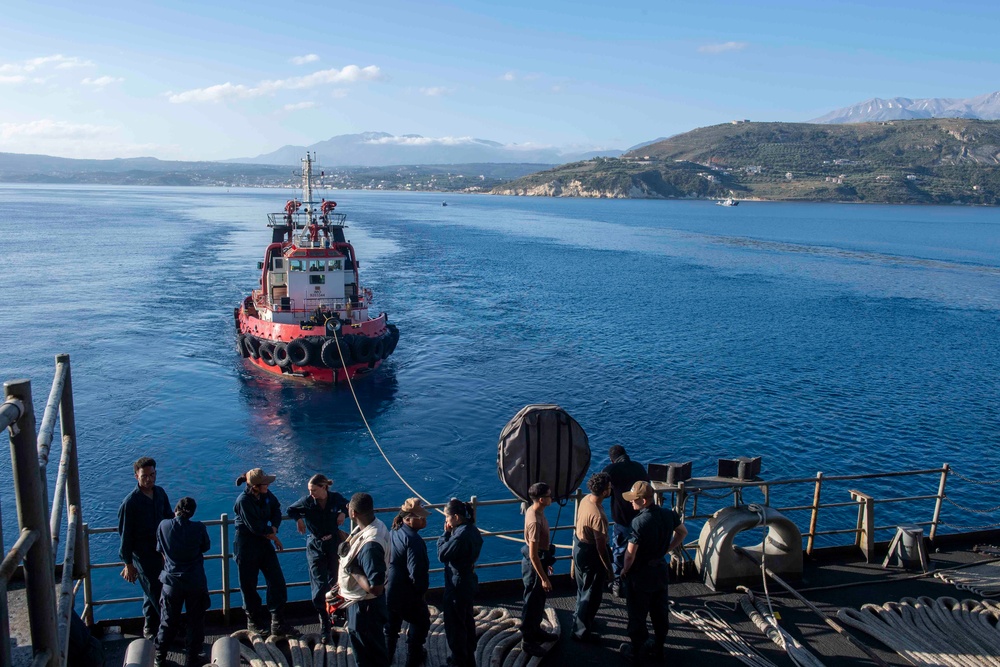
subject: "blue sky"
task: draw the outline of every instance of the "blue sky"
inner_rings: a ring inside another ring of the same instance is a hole
[[[970,97],[1000,90],[1000,2],[716,2],[608,2],[548,0],[493,2],[386,1],[301,3],[244,1],[90,2],[5,0],[0,7],[0,151],[94,158],[153,156],[165,159],[219,159],[259,155],[287,144],[308,145],[335,135],[368,131],[423,135],[427,141],[460,141],[473,137],[522,146],[556,146],[576,149],[619,148],[740,117],[758,121],[803,121],[872,97]]]

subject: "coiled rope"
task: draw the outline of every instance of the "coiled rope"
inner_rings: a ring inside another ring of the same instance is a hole
[[[993,561],[959,571],[954,570],[934,572],[935,577],[960,589],[974,593],[980,596],[989,598],[1000,596],[1000,567]],[[999,555],[993,547],[976,547],[976,550],[986,554]]]
[[[357,667],[347,631],[339,627],[334,629],[331,643],[323,645],[319,634],[310,634],[297,638],[264,639],[259,635],[243,629],[230,635],[239,641],[241,660],[253,667]],[[479,667],[538,667],[543,657],[529,656],[521,651],[520,621],[504,608],[476,607],[474,617],[477,637],[476,662]],[[444,665],[449,656],[442,612],[431,606],[432,623],[425,646],[427,665]],[[546,607],[543,625],[550,632],[561,633],[558,619],[552,607]],[[407,648],[400,641],[395,655],[390,657],[390,665],[399,666],[405,665]],[[555,645],[554,641],[541,645],[546,654]]]
[[[711,609],[678,610],[671,601],[670,608],[671,615],[691,625],[722,646],[729,654],[740,662],[751,667],[777,667],[777,665],[754,649],[734,628]]]
[[[916,666],[977,667],[1000,667],[1000,634],[996,625],[1000,619],[1000,605],[990,601],[958,600],[948,597],[937,598],[922,597],[918,598],[904,598],[899,602],[888,602],[882,605],[866,604],[859,610],[844,608],[836,614],[842,622],[873,637]]]
[[[756,598],[750,590],[744,587],[737,588],[745,593],[739,601],[741,607],[753,624],[774,643],[787,653],[792,661],[801,667],[823,667],[823,663],[811,653],[806,648],[779,625],[772,609]]]

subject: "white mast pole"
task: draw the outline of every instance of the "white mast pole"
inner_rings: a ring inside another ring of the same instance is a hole
[[[311,221],[311,217],[313,212],[313,207],[311,177],[311,165],[313,159],[307,151],[307,156],[302,160],[303,164],[303,202],[305,206],[305,210],[307,222]]]

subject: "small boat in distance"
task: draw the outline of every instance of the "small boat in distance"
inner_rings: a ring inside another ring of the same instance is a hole
[[[727,199],[717,201],[715,205],[735,207],[739,205],[739,201],[731,197],[725,198]]]
[[[272,230],[272,238],[256,268],[260,271],[259,286],[234,309],[237,332],[236,347],[238,353],[256,367],[271,374],[322,383],[336,383],[374,370],[394,351],[399,339],[399,331],[384,312],[371,318],[372,292],[361,285],[355,249],[345,237],[346,215],[335,211],[337,204],[333,201],[313,202],[312,169],[315,158],[308,154],[302,161],[303,201],[288,200],[282,213],[268,213],[268,225]]]
[[[447,202],[442,202],[442,206],[448,206]]]

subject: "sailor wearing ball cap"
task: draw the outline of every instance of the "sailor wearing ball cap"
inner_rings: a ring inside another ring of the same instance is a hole
[[[631,523],[632,533],[625,552],[622,576],[625,590],[628,621],[627,632],[632,644],[622,644],[622,652],[629,656],[634,664],[640,664],[645,656],[662,659],[668,628],[669,611],[667,554],[680,546],[688,532],[675,511],[655,505],[652,487],[648,481],[636,481],[628,492],[622,494],[623,499],[630,502],[638,514]],[[647,614],[652,621],[654,632],[652,644],[646,645],[649,634],[646,623]]]
[[[234,507],[236,534],[234,545],[234,554],[238,567],[239,583],[247,618],[248,630],[266,636],[268,632],[265,610],[260,596],[257,592],[258,574],[263,574],[267,585],[267,609],[270,613],[270,635],[298,636],[298,632],[284,622],[282,611],[287,600],[286,582],[275,552],[284,549],[277,532],[281,522],[281,509],[279,501],[267,488],[276,480],[275,476],[266,474],[261,468],[255,468],[236,479],[237,486],[246,483],[246,489],[237,499]]]
[[[387,588],[387,602],[389,621],[386,629],[387,643],[390,659],[394,655],[403,621],[408,623],[407,645],[408,649],[406,667],[416,667],[424,662],[426,654],[424,647],[430,626],[429,610],[424,596],[428,588],[429,562],[426,544],[418,532],[426,527],[429,513],[418,498],[409,498],[403,504],[392,525]]]

